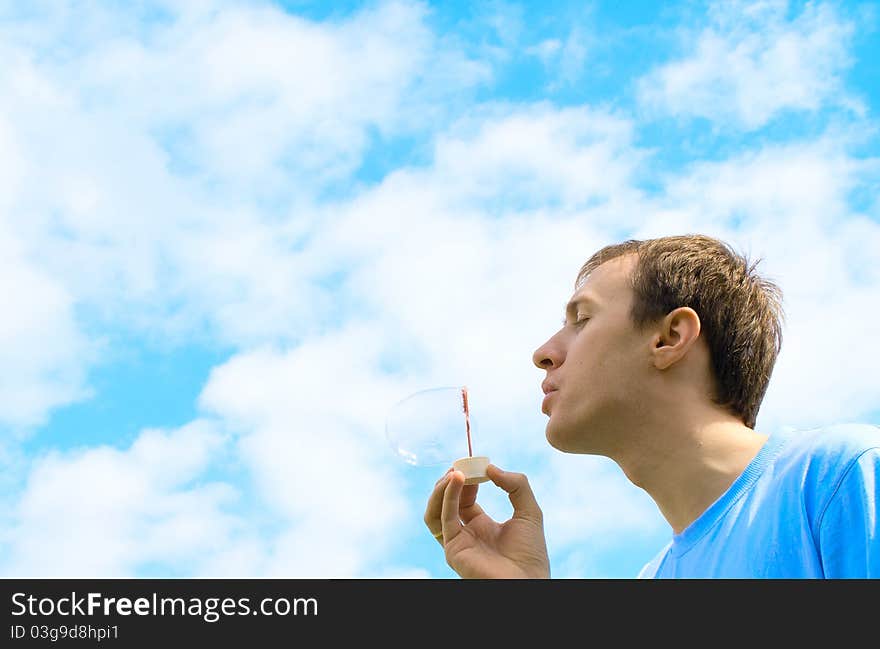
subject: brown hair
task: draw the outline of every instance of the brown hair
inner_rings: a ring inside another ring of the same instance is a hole
[[[757,275],[754,270],[761,259],[751,263],[746,256],[738,254],[726,243],[705,235],[690,234],[643,240],[632,239],[600,249],[582,266],[575,283],[576,291],[590,272],[606,261],[627,254],[635,253],[638,260],[630,277],[635,300],[630,315],[635,326],[640,329],[659,320],[677,307],[690,307],[699,315],[702,334],[708,344],[716,383],[713,401],[741,418],[746,426],[753,428],[781,345],[783,313],[781,289],[772,282]]]

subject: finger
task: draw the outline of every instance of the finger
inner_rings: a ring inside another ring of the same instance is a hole
[[[460,502],[461,494],[464,483],[464,474],[457,470],[450,473],[445,489],[442,502],[441,515],[441,520],[444,545],[450,542],[461,532],[462,526],[460,515]]]
[[[445,487],[452,469],[450,468],[435,484],[434,488],[428,499],[424,516],[424,521],[430,532],[442,545],[442,526],[441,521],[442,505]]]
[[[525,474],[504,471],[491,463],[487,468],[487,474],[492,482],[508,493],[509,499],[514,509],[514,517],[525,518],[542,522],[542,512],[538,504]]]
[[[482,514],[483,510],[476,502],[476,500],[479,484],[475,484],[469,485],[465,484],[462,489],[459,506],[459,512],[461,520],[466,524],[476,517]]]
[[[461,521],[466,525],[472,520],[477,517],[484,514],[484,511],[480,505],[474,502],[473,504],[467,507],[461,506],[459,512]]]
[[[460,503],[460,509],[464,509],[473,506],[476,500],[479,484],[466,485],[463,486]]]

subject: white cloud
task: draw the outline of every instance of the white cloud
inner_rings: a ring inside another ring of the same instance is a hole
[[[39,9],[18,8],[0,30],[0,92],[5,97],[0,117],[0,168],[4,190],[0,199],[0,245],[9,260],[0,277],[11,299],[4,351],[7,402],[0,405],[0,421],[32,425],[44,420],[53,407],[87,396],[83,377],[97,356],[84,354],[81,318],[103,328],[124,327],[160,344],[208,335],[230,345],[306,335],[327,305],[321,281],[327,267],[308,252],[298,256],[312,230],[308,209],[315,195],[359,166],[375,133],[387,137],[425,129],[489,74],[488,67],[464,58],[425,27],[425,7],[414,3],[387,2],[326,23],[307,21],[268,3],[175,3],[132,13],[100,5],[53,4]]]
[[[682,59],[663,65],[649,73],[639,84],[639,100],[648,107],[661,113],[685,117],[701,117],[747,130],[758,129],[784,111],[816,111],[827,106],[838,106],[857,112],[862,112],[861,104],[844,89],[843,74],[850,65],[849,43],[853,33],[854,25],[841,17],[833,5],[807,3],[798,15],[788,20],[789,4],[786,0],[769,0],[757,2],[721,2],[713,4],[710,13],[710,25],[697,34],[688,54]]]
[[[234,195],[282,195],[308,191],[308,185],[347,176],[360,164],[373,128],[385,136],[425,127],[425,119],[439,114],[435,94],[464,89],[485,78],[489,70],[449,50],[424,26],[426,8],[416,3],[387,2],[356,12],[343,20],[316,23],[288,13],[271,4],[237,5],[187,21],[185,14],[153,40],[115,39],[91,49],[84,58],[83,89],[108,100],[114,111],[157,133],[165,132],[172,148],[202,177]]]
[[[550,65],[562,48],[562,41],[556,38],[545,39],[534,45],[530,46],[525,49],[525,53],[538,57],[544,65]]]
[[[585,64],[589,50],[588,46],[589,42],[582,27],[575,25],[570,31],[564,41],[557,38],[548,38],[526,48],[525,52],[530,55],[535,56],[542,62],[553,80],[548,85],[548,90],[553,91],[572,84],[581,79],[585,71]]]
[[[82,365],[91,353],[89,345],[76,324],[74,314],[74,298],[61,282],[41,268],[39,256],[32,254],[23,240],[14,233],[13,220],[25,217],[14,212],[14,197],[22,185],[27,171],[25,152],[26,146],[12,121],[0,111],[0,259],[4,260],[0,273],[0,293],[3,297],[3,307],[0,319],[0,431],[25,430],[43,422],[48,409],[76,400],[87,393]]]
[[[583,107],[558,109],[550,104],[513,108],[501,106],[485,110],[459,122],[451,132],[438,137],[435,154],[435,182],[454,197],[460,195],[473,206],[483,200],[489,210],[515,212],[530,208],[551,206],[562,212],[612,201],[625,201],[635,193],[631,188],[632,174],[641,157],[639,150],[632,146],[633,125],[629,118]]]
[[[306,206],[328,181],[346,177],[360,165],[373,131],[385,136],[424,129],[446,104],[437,97],[461,92],[485,77],[486,69],[448,50],[423,24],[425,10],[421,5],[390,2],[369,8],[335,22],[313,23],[268,4],[229,3],[222,11],[170,12],[163,23],[143,33],[124,29],[125,19],[97,6],[87,7],[91,20],[59,10],[50,30],[61,41],[84,22],[104,26],[93,42],[79,43],[64,57],[34,57],[29,49],[31,30],[19,25],[6,27],[3,52],[13,64],[1,78],[7,111],[16,124],[25,174],[7,205],[34,218],[18,227],[43,250],[47,243],[91,271],[88,282],[75,288],[100,301],[134,295],[151,302],[163,264],[185,264],[188,253],[217,227],[260,229],[264,220],[279,222],[284,205]],[[239,273],[217,269],[219,282],[235,282]],[[270,215],[258,209],[276,200]],[[175,248],[183,236],[187,250]],[[112,297],[96,291],[116,289]],[[63,277],[69,269],[53,266]]]
[[[72,296],[52,277],[26,256],[18,240],[5,231],[5,223],[0,219],[0,257],[4,261],[0,279],[0,293],[3,297],[3,315],[0,319],[0,431],[17,431],[19,435],[44,421],[47,412],[52,408],[72,402],[88,394],[83,367],[93,352],[92,345],[87,341],[75,322]]]
[[[565,84],[571,84],[577,81],[583,75],[585,63],[589,52],[588,45],[588,40],[582,29],[576,26],[570,32],[562,48],[560,56],[560,83]]]
[[[129,448],[121,450],[107,446],[82,449],[65,453],[52,452],[36,460],[17,505],[1,538],[5,549],[0,569],[5,576],[48,577],[131,577],[151,562],[188,574],[213,553],[214,548],[227,546],[236,531],[236,521],[223,510],[237,499],[237,492],[228,484],[192,481],[202,477],[210,461],[222,449],[223,437],[207,422],[196,422],[174,431],[144,430]]]
[[[265,569],[274,575],[315,576],[344,576],[371,571],[370,566],[394,540],[383,532],[400,526],[408,506],[400,492],[395,459],[384,437],[384,419],[388,406],[395,397],[395,385],[376,371],[383,348],[390,344],[377,328],[364,325],[327,335],[284,353],[266,349],[241,354],[214,370],[201,398],[203,407],[220,416],[242,434],[237,448],[257,487],[261,501],[269,506],[282,530],[273,542],[272,558]]]

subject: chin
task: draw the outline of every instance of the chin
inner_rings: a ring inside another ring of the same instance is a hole
[[[566,421],[558,418],[554,422],[552,412],[546,427],[545,436],[549,444],[554,448],[562,452],[573,454],[595,454],[599,453],[596,447],[598,441],[595,417],[589,420],[581,415],[574,421]]]
[[[554,424],[551,416],[551,421],[547,424],[545,436],[549,444],[554,448],[560,451],[568,453],[574,453],[578,452],[573,444],[572,431],[567,431],[562,427]]]

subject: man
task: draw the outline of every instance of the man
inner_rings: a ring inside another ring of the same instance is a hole
[[[756,275],[754,266],[724,243],[701,234],[616,243],[599,251],[581,268],[562,328],[534,352],[533,363],[546,372],[542,410],[549,417],[545,438],[562,452],[603,455],[615,461],[632,483],[648,492],[671,527],[672,539],[639,573],[640,578],[880,578],[880,426],[849,424],[771,435],[753,429],[781,343],[781,294],[776,285]],[[476,503],[477,485],[464,486],[462,473],[450,470],[438,481],[427,503],[424,522],[444,548],[447,562],[462,578],[547,578],[550,574],[541,511],[525,475],[504,471],[491,464],[487,475],[508,494],[514,510],[511,519],[498,524]]]

